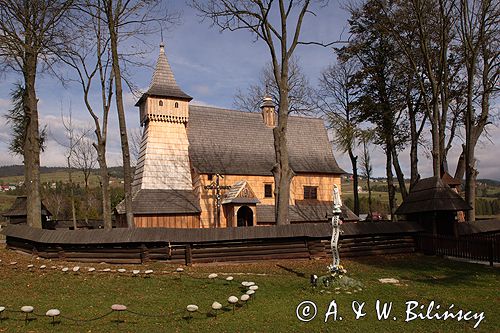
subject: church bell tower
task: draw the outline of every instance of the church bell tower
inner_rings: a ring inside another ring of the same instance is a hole
[[[193,99],[181,90],[177,84],[166,56],[163,42],[160,46],[160,51],[151,83],[149,89],[142,96],[136,104],[140,111],[140,123],[144,128],[140,151],[132,186],[134,193],[141,190],[160,190],[193,191],[188,150],[189,145],[186,126],[189,119],[189,102]]]

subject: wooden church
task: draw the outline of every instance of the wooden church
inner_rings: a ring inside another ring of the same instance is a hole
[[[150,87],[135,104],[139,107],[140,123],[144,128],[140,151],[133,182],[133,208],[135,227],[207,228],[270,225],[274,224],[274,179],[271,171],[275,162],[273,139],[273,128],[276,122],[275,107],[270,97],[264,97],[260,112],[251,113],[203,106],[189,105],[192,98],[180,89],[174,77],[162,44]],[[334,183],[340,188],[340,175],[344,173],[335,160],[323,121],[319,119],[291,116],[289,120],[287,136],[289,147],[290,163],[295,175],[291,183],[289,223],[327,222],[332,210],[332,191]],[[118,225],[124,224],[125,216],[123,201],[115,209]],[[356,216],[344,207],[344,219],[356,220]]]

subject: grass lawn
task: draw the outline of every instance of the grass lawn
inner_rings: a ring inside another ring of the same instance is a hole
[[[313,290],[309,285],[309,277],[311,273],[323,274],[328,264],[327,260],[307,261],[269,261],[261,263],[199,265],[185,268],[183,273],[174,273],[176,266],[156,263],[140,266],[121,266],[81,264],[82,268],[78,274],[60,271],[65,266],[72,268],[76,264],[34,259],[28,256],[0,248],[0,305],[16,311],[23,305],[34,305],[36,314],[44,314],[49,308],[58,308],[64,316],[83,319],[94,318],[107,313],[113,303],[125,304],[133,312],[165,316],[156,318],[140,316],[129,312],[122,313],[120,317],[123,321],[118,323],[116,313],[95,321],[75,323],[63,317],[54,328],[47,317],[37,317],[26,325],[22,313],[6,312],[0,322],[0,332],[242,332],[456,332],[467,331],[500,332],[500,269],[420,255],[373,257],[342,261],[352,277],[362,282],[363,290],[357,292],[320,288]],[[476,321],[439,320],[416,320],[405,322],[406,301],[414,300],[426,306],[433,300],[441,306],[441,313],[454,303],[453,311],[463,310],[484,313],[485,318],[474,331],[473,327]],[[259,287],[254,300],[242,307],[237,307],[235,313],[228,307],[215,318],[206,314],[214,300],[226,305],[229,295],[239,296],[244,292],[240,281],[254,281]],[[295,315],[298,304],[306,300],[314,301],[318,310],[317,317],[309,322],[300,322]],[[377,298],[383,302],[394,302],[389,320],[377,320],[375,305]],[[363,309],[367,316],[356,320],[350,305],[353,301],[366,302]],[[334,299],[338,307],[337,321],[330,320],[324,324],[325,313]],[[187,304],[197,304],[201,310],[190,321],[184,317]],[[136,269],[154,269],[151,278],[132,277],[130,271]],[[128,273],[108,272],[88,273],[85,268],[93,266],[96,270],[126,268]],[[381,284],[378,278],[392,278],[400,280],[399,284]],[[208,273],[219,273],[218,279],[207,279]],[[230,284],[224,280],[229,274],[235,278]],[[31,272],[26,266],[31,263],[35,265]],[[40,270],[39,265],[48,265],[45,270]]]

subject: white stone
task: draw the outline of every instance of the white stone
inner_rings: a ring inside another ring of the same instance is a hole
[[[5,311],[5,307],[1,306],[0,307],[0,313],[4,312]]]
[[[146,270],[145,273],[146,274],[148,275],[153,273],[153,270]]]
[[[56,309],[51,309],[46,312],[46,316],[51,317],[56,317],[60,315],[60,310]]]
[[[95,270],[95,268],[93,267],[91,267],[87,269],[89,273],[90,272],[94,272]]]
[[[250,295],[246,294],[243,294],[242,296],[241,294],[240,300],[245,302],[249,300],[248,299],[250,298]]]
[[[246,293],[246,294],[251,296],[251,295],[255,294],[255,291],[253,290],[248,290]]]
[[[139,274],[140,272],[140,270],[134,270],[131,272],[135,275]]]
[[[42,265],[41,264],[40,269],[45,269],[46,267],[46,265]]]
[[[113,304],[111,307],[112,310],[115,311],[126,311],[127,309],[128,308],[124,305],[120,304]]]
[[[120,273],[125,273],[126,271],[126,269],[118,269],[117,271]]]
[[[33,312],[34,308],[33,306],[22,306],[21,309],[21,311],[25,313],[29,313]]]
[[[214,279],[218,277],[218,274],[214,273],[210,274],[209,274],[208,278],[210,279]]]
[[[241,285],[247,287],[248,286],[248,282],[247,281],[243,281],[242,283],[241,281]]]
[[[247,285],[245,286],[249,287],[255,285],[255,283],[253,282],[247,282]]]
[[[64,272],[66,272],[70,269],[67,267],[66,267],[62,268],[63,273]]]
[[[191,304],[186,307],[187,311],[192,312],[194,312],[198,311],[198,306],[193,304]]]
[[[79,266],[75,266],[75,268],[74,266],[72,270],[74,271],[72,272],[77,272],[81,269],[80,268]]]
[[[228,299],[228,302],[232,304],[236,304],[238,301],[238,297],[234,296],[230,296]]]
[[[255,291],[259,289],[260,288],[256,285],[253,285],[249,287],[249,290],[254,290]]]
[[[33,264],[30,264],[26,267],[31,268],[35,267],[34,266]]]
[[[398,284],[399,282],[400,281],[394,278],[382,278],[377,280],[380,282],[386,284]]]
[[[183,272],[184,270],[184,269],[180,267],[176,269],[176,272]]]
[[[222,304],[218,302],[214,301],[216,302],[213,302],[212,307],[211,305],[212,309],[216,310],[220,310],[222,308]]]
[[[110,268],[106,268],[106,269],[101,270],[104,272],[109,272],[112,270]]]
[[[15,265],[18,263],[14,261],[9,263],[11,264],[9,265]]]
[[[57,269],[57,266],[51,266],[51,269]]]
[[[232,281],[234,278],[231,276],[229,276],[225,279],[228,281]]]

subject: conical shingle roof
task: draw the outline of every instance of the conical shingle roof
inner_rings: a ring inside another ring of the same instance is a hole
[[[188,100],[192,100],[192,97],[183,92],[178,85],[173,74],[164,50],[163,42],[160,46],[160,52],[149,88],[136,104],[137,107],[147,96],[155,96]]]
[[[396,211],[396,214],[401,215],[427,212],[448,211],[465,211],[473,209],[464,200],[438,177],[430,177],[418,181],[412,189],[406,198]]]

